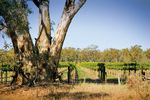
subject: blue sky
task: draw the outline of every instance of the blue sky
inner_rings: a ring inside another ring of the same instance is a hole
[[[67,34],[63,47],[70,47],[81,48],[81,49],[85,48],[89,45],[93,44],[98,45],[99,49],[102,51],[105,49],[110,48],[114,48],[118,49],[129,48],[132,46],[137,45],[141,45],[143,50],[147,50],[150,46],[150,4],[149,0],[88,0],[85,4],[75,16],[73,19],[68,31]],[[54,26],[54,32],[52,32],[52,36],[53,38],[58,23],[61,17],[65,2],[65,0],[51,0],[50,5],[50,14],[51,20],[52,20],[57,24],[55,25]],[[33,39],[37,37],[38,31],[38,23],[39,25],[38,16],[38,10],[34,4],[30,1],[28,3],[33,13],[28,16],[28,17],[30,24],[31,30],[30,28],[31,35]],[[0,35],[0,41],[1,43],[0,48],[4,47],[3,46],[3,40]],[[9,40],[8,38],[5,39]]]

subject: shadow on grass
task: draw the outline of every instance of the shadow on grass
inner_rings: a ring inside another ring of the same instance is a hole
[[[85,80],[83,79],[79,79],[79,84],[81,81],[81,83],[85,82],[86,83],[103,83],[103,81],[99,79],[94,79],[86,78]],[[117,78],[113,78],[111,79],[107,79],[107,83],[116,84],[118,84],[118,79]]]
[[[47,99],[55,99],[53,100],[57,99],[55,100],[63,99],[65,99],[70,100],[68,99],[72,100],[87,99],[92,99],[99,98],[107,96],[110,96],[108,94],[104,93],[97,93],[83,92],[77,92],[73,93],[65,92],[58,92],[56,93],[51,94],[53,93],[48,94],[50,95],[46,95],[42,98]]]
[[[112,79],[107,79],[107,83],[118,84],[118,79],[114,78]]]

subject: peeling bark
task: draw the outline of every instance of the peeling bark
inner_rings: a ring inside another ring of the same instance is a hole
[[[56,65],[57,67],[59,62],[61,50],[66,36],[67,31],[72,20],[75,15],[83,5],[86,1],[87,0],[79,0],[77,4],[73,4],[75,3],[75,0],[66,0],[66,2],[63,13],[59,22],[56,32],[54,36],[54,38],[52,42],[50,51],[53,57],[54,55],[57,59],[56,60]]]
[[[34,80],[36,79],[35,74],[37,70],[33,70],[38,67],[38,74],[40,75],[40,79],[46,79],[52,82],[54,82],[56,77],[58,76],[57,69],[59,62],[61,50],[66,36],[67,31],[72,20],[74,16],[84,4],[87,0],[79,0],[77,4],[75,4],[75,0],[66,0],[66,3],[59,23],[53,40],[51,44],[51,28],[49,12],[49,0],[38,0],[32,0],[39,9],[39,31],[38,36],[36,40],[36,45],[34,46],[29,32],[29,28],[25,30],[24,30],[22,34],[20,34],[18,30],[6,30],[5,34],[6,34],[10,37],[13,44],[15,54],[19,55],[17,56],[19,60],[19,65],[15,67],[15,71],[16,73],[12,82],[12,84],[20,81],[22,84],[26,83],[32,85]],[[26,22],[27,22],[27,16],[25,16],[22,20]],[[23,0],[15,0],[22,6],[21,1]],[[2,28],[4,29],[2,30],[6,29],[8,28]],[[7,21],[5,21],[6,23],[7,25]]]
[[[55,73],[54,75],[53,77],[57,77],[56,76],[55,74],[57,74],[57,69],[59,62],[61,51],[66,35],[67,31],[72,20],[75,14],[76,14],[86,1],[87,0],[79,0],[77,4],[73,4],[75,3],[75,0],[66,0],[66,2],[63,13],[62,14],[62,15],[55,33],[54,38],[52,42],[50,50],[51,56],[55,57],[53,61],[53,66],[51,67],[55,67],[52,69],[56,69],[52,72]]]
[[[39,5],[39,31],[37,41],[37,45],[39,49],[39,53],[41,53],[45,51],[49,51],[51,42],[51,27],[50,23],[49,8],[49,0],[40,0]]]
[[[49,60],[50,55],[49,50],[50,52],[51,38],[51,26],[50,22],[49,9],[49,0],[40,0],[39,3],[39,30],[38,37],[36,43],[36,44],[38,51],[39,55],[42,55],[44,58],[43,59],[38,61],[39,63],[38,67],[40,70],[40,77],[44,77],[44,79],[49,80],[49,79],[52,80],[51,75],[50,75],[53,71],[52,72],[53,68],[53,67],[50,66],[47,61]]]

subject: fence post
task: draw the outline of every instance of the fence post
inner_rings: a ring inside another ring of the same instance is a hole
[[[118,73],[118,85],[120,85],[120,73]]]
[[[3,83],[3,68],[2,70],[3,66],[3,62],[2,61],[1,72],[1,83]]]
[[[147,69],[145,69],[145,77],[147,77]]]
[[[130,64],[129,67],[129,71],[128,75],[130,76]]]
[[[107,83],[107,72],[105,72],[105,83]]]
[[[7,69],[6,71],[6,81],[5,81],[7,85]]]
[[[101,74],[101,78],[99,79],[103,80],[103,69],[101,68],[100,70]]]
[[[100,75],[99,73],[99,78],[103,81],[102,82],[106,83],[107,80],[106,75],[105,64],[103,63],[98,63],[99,69],[98,67],[98,72],[100,73],[101,71],[101,77]]]
[[[137,64],[135,62],[134,69],[134,73],[136,73],[136,66]]]
[[[105,70],[105,66],[103,64],[103,80],[105,83],[105,77],[106,73]]]
[[[143,66],[141,66],[141,76],[143,76]]]
[[[70,66],[68,66],[68,83],[70,83]]]
[[[0,70],[1,74],[1,84],[2,82],[2,70]]]
[[[101,78],[101,72],[100,74],[101,69],[99,65],[98,63],[98,65],[99,67],[97,71],[98,71],[98,76],[100,80]]]

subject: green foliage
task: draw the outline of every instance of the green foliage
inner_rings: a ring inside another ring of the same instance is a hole
[[[63,62],[59,62],[58,68],[67,67],[69,66],[69,63]]]
[[[150,59],[150,47],[146,52],[145,50],[145,55],[147,59]]]
[[[98,67],[98,62],[82,62],[78,64],[80,65],[80,66],[88,68],[95,70],[96,70],[100,67]]]
[[[76,65],[76,63],[72,62],[59,62],[58,68],[66,67],[70,66],[75,67]]]
[[[0,52],[0,71],[2,69],[4,71],[8,70],[6,71],[12,71],[15,65],[14,61],[16,56],[15,55],[13,51],[13,49],[9,50],[9,51],[1,49]]]
[[[149,69],[150,71],[150,63],[105,63],[91,62],[81,62],[79,65],[83,67],[89,68],[94,70],[98,70],[99,66],[104,66],[105,64],[105,67],[109,69],[124,70],[137,70],[141,69],[141,66],[143,66],[143,69]]]
[[[142,56],[142,52],[141,45],[134,45],[136,46],[131,46],[131,48],[129,54],[130,55],[129,58],[131,62],[141,62]]]
[[[16,0],[0,0],[0,16],[2,16],[0,20],[4,23],[5,26],[5,23],[10,32],[16,30],[20,33],[20,34],[24,32],[24,30],[28,30],[28,22],[24,20],[26,20],[26,15],[27,17],[28,13],[32,13],[31,12],[30,8],[29,10],[27,4],[24,2],[22,1],[19,5]]]
[[[61,52],[61,59],[59,59],[63,62],[77,62],[78,60],[78,52],[81,52],[79,51],[81,50],[77,49],[71,47],[67,47],[69,48],[64,48]]]
[[[112,48],[104,50],[103,52],[100,52],[100,50],[98,50],[98,46],[94,45],[91,45],[86,48],[82,49],[82,51],[79,47],[78,49],[70,47],[62,49],[61,57],[61,61],[64,62],[64,61],[67,62],[108,62],[115,63],[119,62],[124,63],[124,62],[133,63],[138,62],[136,63],[146,62],[150,62],[150,49],[149,49],[146,51],[144,51],[142,50],[140,45],[138,45],[132,46],[129,50],[128,48],[120,50]]]

